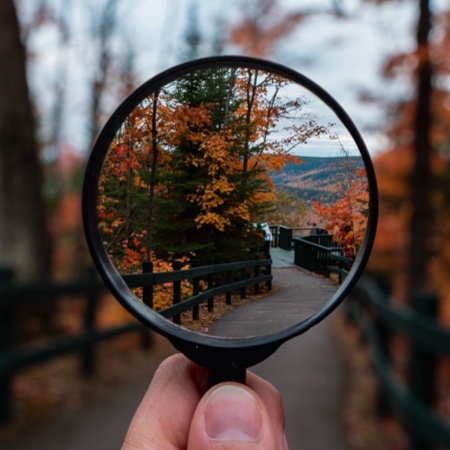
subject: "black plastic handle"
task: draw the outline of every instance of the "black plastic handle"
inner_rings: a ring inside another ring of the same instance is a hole
[[[209,386],[211,387],[222,382],[232,381],[240,383],[245,384],[246,380],[246,369],[226,370],[221,370],[209,369]]]

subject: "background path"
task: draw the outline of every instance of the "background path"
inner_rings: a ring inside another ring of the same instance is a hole
[[[295,267],[294,262],[294,251],[290,251],[282,249],[278,247],[270,248],[270,255],[272,259],[272,267],[274,268]]]
[[[328,279],[299,268],[294,265],[294,252],[276,248],[271,248],[273,283],[273,291],[263,297],[248,304],[238,307],[224,315],[209,327],[208,334],[226,337],[243,337],[258,336],[286,329],[303,321],[319,310],[330,300],[339,287]]]
[[[333,334],[332,319],[329,317],[304,334],[285,343],[272,355],[265,361],[250,369],[270,382],[278,388],[282,397],[286,415],[286,436],[291,450],[351,450],[347,444],[342,419],[342,411],[344,399],[346,376],[345,365]]]
[[[226,337],[243,337],[258,336],[283,330],[300,323],[322,308],[332,297],[337,291],[337,286],[327,279],[296,268],[280,268],[272,270],[273,278],[273,291],[250,303],[236,308],[220,317],[217,321],[210,325],[208,334]]]

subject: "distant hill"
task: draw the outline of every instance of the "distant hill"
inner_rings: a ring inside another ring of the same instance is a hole
[[[294,192],[308,204],[315,201],[319,201],[323,203],[331,203],[337,200],[337,196],[335,192],[335,188],[343,183],[347,168],[359,169],[364,168],[363,160],[359,157],[302,157],[302,163],[298,164],[290,163],[286,165],[282,173],[272,173],[271,176],[274,183],[277,188],[283,188],[290,192]]]

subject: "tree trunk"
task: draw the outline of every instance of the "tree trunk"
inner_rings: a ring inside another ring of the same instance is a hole
[[[116,16],[117,0],[108,0],[101,9],[97,11],[98,17],[92,16],[96,19],[100,18],[100,22],[98,25],[96,20],[93,22],[91,39],[96,43],[98,50],[96,57],[99,66],[94,69],[91,91],[90,124],[90,136],[89,149],[92,149],[99,134],[102,126],[102,117],[101,103],[106,89],[108,74],[110,70],[113,56],[110,47],[111,39],[116,29]]]
[[[417,105],[415,121],[415,139],[414,143],[415,161],[411,178],[411,195],[412,213],[410,233],[410,245],[408,267],[408,280],[407,293],[409,299],[417,288],[427,285],[427,262],[429,254],[428,246],[432,220],[431,219],[432,213],[430,203],[431,175],[430,163],[432,150],[430,139],[431,116],[432,68],[429,53],[429,35],[431,28],[431,16],[429,0],[420,0],[420,14],[417,33],[417,38],[419,62],[417,81]]]
[[[152,159],[149,188],[149,193],[147,209],[147,227],[146,250],[146,261],[151,262],[151,254],[153,242],[153,227],[154,203],[156,184],[156,173],[158,165],[159,152],[158,143],[158,134],[157,121],[158,105],[159,89],[153,96],[152,121],[151,127],[152,143],[151,151]]]
[[[42,177],[35,134],[35,126],[26,77],[25,50],[20,39],[20,31],[13,0],[1,0],[0,5],[0,187],[0,266],[8,266],[14,269],[22,280],[47,276],[50,271],[50,260],[49,237],[46,227],[45,207],[42,195]]]

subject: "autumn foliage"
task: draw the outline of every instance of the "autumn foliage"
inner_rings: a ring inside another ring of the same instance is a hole
[[[449,294],[450,250],[449,195],[450,177],[448,133],[450,122],[449,91],[445,84],[450,72],[447,55],[449,48],[450,37],[449,33],[450,13],[447,11],[435,16],[433,39],[427,48],[417,48],[410,52],[392,57],[386,64],[384,75],[390,78],[399,78],[406,82],[414,82],[417,76],[417,72],[427,57],[433,69],[434,77],[431,94],[430,159],[431,181],[427,195],[430,206],[429,220],[429,232],[422,237],[426,250],[423,260],[424,271],[428,287],[439,295],[441,310],[440,315],[446,323],[450,323],[450,298]],[[388,127],[389,146],[386,152],[378,156],[374,161],[379,183],[380,195],[380,218],[376,242],[370,264],[372,270],[386,275],[393,282],[395,297],[405,299],[406,277],[411,242],[410,223],[415,206],[411,199],[412,187],[412,173],[417,157],[414,146],[415,130],[415,115],[417,111],[417,100],[413,95],[396,105],[395,118]]]
[[[207,261],[209,257],[237,260],[260,256],[262,249],[261,237],[254,224],[261,222],[274,207],[276,196],[271,174],[282,171],[286,163],[301,163],[301,159],[293,154],[293,150],[313,138],[328,134],[328,127],[318,122],[310,112],[304,113],[308,100],[300,96],[283,97],[281,92],[289,91],[290,81],[272,73],[246,68],[219,68],[192,72],[152,93],[137,105],[119,128],[105,159],[100,181],[98,200],[98,214],[102,235],[108,252],[121,273],[140,273],[143,260],[152,261],[163,270],[167,269],[165,261]]]
[[[316,213],[321,219],[321,224],[329,233],[333,235],[333,239],[342,249],[344,254],[349,257],[355,257],[363,241],[367,226],[367,222],[369,203],[369,198],[368,185],[365,170],[355,168],[350,158],[343,158],[342,163],[344,176],[340,183],[335,186],[336,193],[338,194],[338,199],[333,204],[325,204],[318,202],[313,202],[313,207]]]

